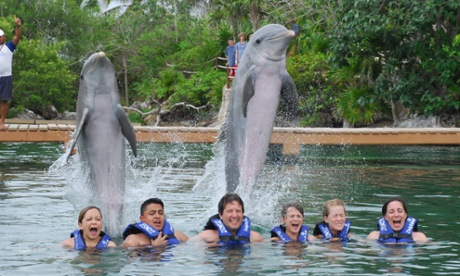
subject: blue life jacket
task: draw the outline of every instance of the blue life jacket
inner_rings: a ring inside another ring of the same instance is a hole
[[[417,228],[417,224],[418,220],[412,217],[407,217],[403,227],[399,233],[395,233],[394,231],[390,226],[387,220],[382,216],[378,221],[378,226],[380,234],[378,241],[382,243],[414,243],[412,235],[414,228]]]
[[[292,240],[285,232],[286,227],[279,225],[281,226],[276,226],[271,230],[272,235],[276,236],[280,238],[282,242],[287,243],[292,242]],[[302,243],[308,242],[308,234],[309,228],[308,226],[303,224],[300,230],[300,232],[297,241],[300,242],[304,242]]]
[[[79,250],[85,250],[86,248],[86,244],[83,237],[82,230],[74,230],[70,235],[71,238],[74,238],[74,249]],[[101,231],[100,235],[101,239],[98,243],[96,247],[96,249],[101,249],[99,250],[106,249],[108,246],[109,242],[112,238],[107,234]]]
[[[224,224],[220,218],[215,218],[211,220],[218,232],[220,240],[218,244],[232,245],[241,244],[246,244],[250,242],[250,219],[244,215],[243,221],[235,236],[232,234]]]
[[[144,222],[139,222],[137,223],[128,225],[124,231],[123,232],[123,239],[127,239],[125,238],[131,234],[133,234],[144,233],[148,238],[154,240],[158,237],[159,233],[159,231],[155,229],[155,228]],[[181,242],[175,237],[174,233],[174,229],[170,223],[165,218],[164,226],[162,230],[162,235],[167,235],[168,244],[178,244]]]
[[[333,236],[328,224],[324,222],[320,223],[318,223],[317,226],[325,240],[329,240],[336,237]],[[351,222],[347,220],[346,219],[343,229],[338,233],[337,237],[338,239],[339,237],[340,241],[349,241],[348,234],[351,226]]]

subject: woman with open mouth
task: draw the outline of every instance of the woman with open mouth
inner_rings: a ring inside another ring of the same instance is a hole
[[[325,202],[323,206],[322,217],[323,215],[323,221],[316,224],[313,235],[315,238],[330,241],[340,241],[342,242],[349,241],[349,233],[351,225],[351,222],[346,219],[346,211],[344,203],[338,199],[333,199]]]
[[[377,224],[379,230],[371,232],[368,236],[368,239],[377,240],[382,243],[390,243],[395,244],[404,243],[425,242],[429,240],[422,232],[418,232],[418,228],[417,224],[418,220],[412,217],[408,216],[407,208],[403,199],[394,197],[396,198],[391,198],[385,202],[382,208],[382,215],[384,216],[379,219]]]
[[[102,214],[99,208],[95,206],[89,206],[82,209],[78,217],[78,223],[79,229],[72,232],[69,239],[64,240],[61,244],[66,247],[73,248],[77,250],[85,250],[90,248],[95,249],[105,249],[108,247],[116,247],[116,244],[111,240],[110,236],[102,231],[103,223],[102,218]]]
[[[303,224],[304,216],[304,211],[303,207],[299,204],[295,203],[289,203],[284,205],[281,213],[281,220],[282,224],[273,228],[271,232],[271,241],[282,242],[286,243],[295,242],[300,242],[304,243],[312,240],[314,238],[308,236],[309,227]]]

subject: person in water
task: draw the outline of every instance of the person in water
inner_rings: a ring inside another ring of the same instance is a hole
[[[224,245],[233,245],[246,244],[252,242],[258,242],[264,240],[261,234],[252,230],[251,229],[251,222],[249,218],[244,215],[244,203],[240,196],[235,193],[226,193],[220,200],[218,204],[218,214],[211,217],[205,227],[203,231],[193,238],[198,238],[208,243]]]
[[[79,250],[85,250],[88,248],[105,249],[108,247],[116,247],[116,244],[111,240],[110,236],[102,231],[103,225],[102,214],[99,208],[95,206],[89,206],[82,209],[78,217],[78,223],[79,229],[72,232],[69,239],[64,240],[61,244],[66,247],[73,248]]]
[[[323,207],[322,213],[323,221],[316,224],[313,234],[315,238],[320,239],[331,241],[349,241],[349,233],[351,225],[351,222],[346,219],[346,211],[344,203],[338,199],[331,199],[333,200],[326,201]]]
[[[188,237],[183,233],[177,230],[175,230],[165,217],[164,210],[164,203],[158,198],[150,198],[143,202],[140,209],[140,222],[128,225],[123,233],[123,237],[124,241],[122,245],[124,247],[143,247],[150,246],[154,247],[161,246],[165,246],[169,244],[178,244],[187,241]]]
[[[304,216],[304,210],[302,206],[296,203],[289,203],[284,205],[281,212],[281,220],[282,224],[274,227],[271,231],[271,241],[284,242],[282,243],[296,242],[300,242],[304,243],[312,240],[312,238],[308,236],[309,227],[303,224]]]
[[[382,208],[382,213],[383,217],[379,218],[377,225],[379,230],[371,232],[368,236],[367,239],[377,240],[382,243],[404,243],[427,242],[428,238],[422,232],[418,232],[418,228],[417,224],[418,220],[412,217],[408,216],[408,213],[406,205],[403,199],[394,197],[385,202]]]

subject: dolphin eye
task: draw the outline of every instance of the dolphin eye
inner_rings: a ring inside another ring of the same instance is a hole
[[[83,75],[80,75],[80,79],[83,80]]]
[[[257,44],[260,44],[261,41],[258,39],[256,41]]]

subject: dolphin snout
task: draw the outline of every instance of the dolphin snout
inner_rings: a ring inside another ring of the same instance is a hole
[[[98,53],[99,57],[105,57],[105,53],[104,52],[100,52]]]

